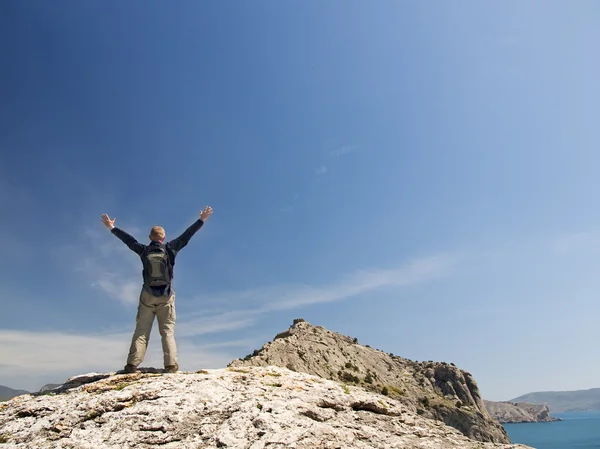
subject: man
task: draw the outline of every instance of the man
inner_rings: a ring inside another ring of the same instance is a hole
[[[143,361],[155,316],[157,320],[162,343],[165,371],[169,373],[177,372],[179,368],[177,361],[177,352],[174,334],[176,316],[175,309],[175,292],[173,286],[173,268],[178,251],[186,246],[191,238],[203,225],[207,218],[214,212],[210,206],[206,206],[200,214],[200,218],[187,229],[182,235],[164,244],[166,236],[164,229],[159,226],[154,226],[149,233],[150,245],[145,245],[136,241],[136,239],[124,231],[114,226],[115,218],[111,220],[107,214],[102,214],[101,218],[104,225],[133,251],[140,256],[143,266],[142,276],[143,284],[140,295],[136,320],[136,324],[124,372],[129,373],[135,373],[139,364]]]

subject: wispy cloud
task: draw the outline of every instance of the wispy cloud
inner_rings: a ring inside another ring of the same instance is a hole
[[[354,150],[356,146],[348,145],[341,145],[331,151],[328,148],[321,156],[326,156],[338,158]],[[314,168],[314,173],[315,177],[312,178],[313,184],[320,182],[316,179],[325,175],[329,172],[330,166],[322,164],[315,169]],[[279,213],[289,213],[295,211],[296,205],[298,199],[298,195],[296,195],[291,203],[284,206],[279,209]],[[330,163],[334,163],[334,161],[329,161]]]
[[[0,330],[0,359],[3,363],[0,367],[1,383],[10,387],[36,391],[45,383],[61,382],[74,375],[90,372],[107,372],[121,370],[125,364],[131,336],[127,333],[101,334],[90,335],[59,332],[33,332],[6,330]],[[181,370],[192,370],[223,367],[239,355],[239,351],[232,352],[231,348],[252,348],[257,344],[253,339],[226,341],[204,345],[195,344],[188,339],[177,338]],[[160,337],[154,335],[151,339],[143,366],[162,368],[163,362],[160,341]]]
[[[231,311],[222,313],[188,314],[177,326],[177,336],[190,337],[213,333],[216,333],[241,329],[251,327],[256,321],[256,315],[245,310]]]
[[[335,157],[339,157],[349,153],[355,150],[355,146],[351,145],[343,145],[331,151],[330,155]]]
[[[315,172],[316,175],[322,175],[326,174],[328,170],[326,166],[324,165],[322,165],[316,169]]]
[[[577,251],[596,249],[600,246],[600,230],[594,229],[589,229],[584,231],[577,231],[561,234],[550,240],[550,248],[555,251],[561,253],[569,253]]]
[[[137,303],[140,294],[141,284],[141,280],[134,280],[130,278],[121,280],[117,278],[117,276],[110,274],[111,277],[98,280],[91,286],[98,287],[115,298],[126,304],[133,304]]]
[[[137,303],[141,286],[141,264],[138,256],[133,253],[120,241],[100,224],[97,228],[85,227],[83,231],[80,244],[86,248],[84,253],[77,248],[71,250],[79,255],[72,260],[77,260],[75,268],[93,288],[98,288],[104,291],[110,297],[128,305],[132,305]],[[134,236],[140,229],[131,226],[130,231]],[[86,256],[80,256],[81,252]]]
[[[291,202],[285,206],[281,207],[279,210],[280,213],[289,213],[294,211],[297,205],[300,195],[296,194],[293,198]]]
[[[339,282],[324,287],[299,286],[294,289],[283,291],[277,298],[269,299],[262,308],[266,312],[296,308],[307,305],[346,300],[365,293],[388,287],[403,287],[434,280],[449,275],[459,260],[454,256],[436,256],[415,260],[399,268],[385,269],[373,269],[358,271]]]
[[[266,286],[262,288],[223,292],[210,295],[210,298],[201,297],[196,300],[204,304],[208,301],[221,305],[226,304],[228,308],[236,310],[219,316],[219,321],[236,323],[241,327],[245,323],[250,324],[257,320],[259,316],[275,311],[293,309],[309,305],[347,300],[368,292],[390,287],[403,287],[439,279],[450,275],[457,266],[460,260],[458,255],[437,255],[430,257],[418,258],[399,267],[386,269],[376,268],[358,271],[349,275],[337,282],[321,286],[313,286],[305,284],[289,284]]]

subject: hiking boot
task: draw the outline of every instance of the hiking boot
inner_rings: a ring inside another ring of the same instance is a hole
[[[176,363],[175,365],[171,365],[165,366],[165,372],[170,373],[176,373],[179,369],[179,367]]]
[[[136,366],[129,364],[127,364],[124,368],[124,372],[128,374],[139,372]]]

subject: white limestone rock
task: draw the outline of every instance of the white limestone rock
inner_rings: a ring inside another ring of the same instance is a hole
[[[479,442],[469,439],[457,430],[442,423],[419,415],[396,399],[308,374],[277,367],[230,368],[173,374],[146,373],[126,374],[91,374],[72,378],[61,387],[46,394],[31,394],[20,396],[0,405],[0,441],[3,449],[16,448],[39,449],[43,448],[96,449],[152,448],[159,447],[167,449],[232,448],[248,449],[277,448],[315,449],[320,448],[401,448],[405,449],[468,448],[526,448],[520,445]]]

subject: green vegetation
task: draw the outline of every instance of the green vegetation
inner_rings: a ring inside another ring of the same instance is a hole
[[[345,368],[354,370],[354,371],[358,372],[359,370],[359,368],[355,365],[354,365],[350,362],[346,362],[345,367]]]
[[[342,381],[346,382],[359,383],[360,379],[356,376],[346,371],[344,371],[340,370],[339,372],[338,370],[338,376]]]
[[[230,368],[232,367],[228,368],[228,371],[240,373],[248,374],[250,371],[246,369],[240,368]]]
[[[90,410],[86,415],[83,421],[92,420],[102,415],[102,412],[98,410]]]
[[[405,393],[405,391],[398,388],[390,385],[388,388],[391,393],[398,396],[403,396]]]
[[[7,434],[0,434],[0,444],[4,444],[8,443],[8,439],[9,435]]]
[[[402,390],[392,385],[387,385],[382,388],[381,393],[382,394],[388,396],[402,396],[406,393],[405,390]]]
[[[350,391],[347,385],[343,385],[343,389],[346,394],[350,394]]]
[[[254,350],[252,353],[247,355],[242,359],[241,360],[247,361],[251,359],[252,357],[257,356],[261,353],[260,352],[259,350]]]

